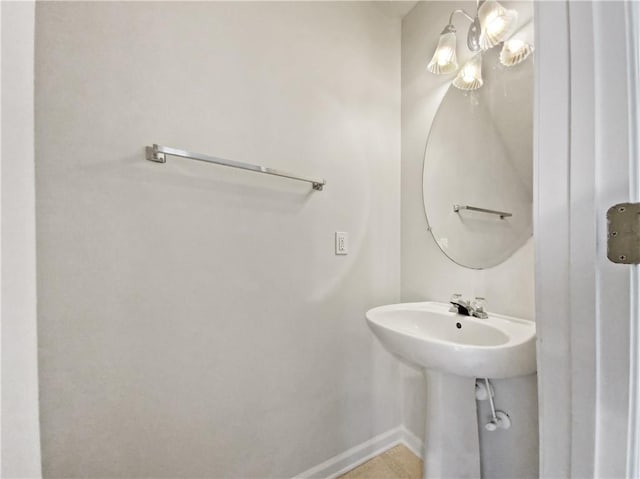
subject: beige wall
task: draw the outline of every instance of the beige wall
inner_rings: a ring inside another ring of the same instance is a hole
[[[44,475],[52,477],[289,477],[401,423],[397,361],[384,352],[365,326],[364,313],[370,307],[400,300],[400,23],[365,3],[39,3],[36,12],[36,140],[38,287]],[[160,165],[143,160],[144,146],[155,142],[328,179],[324,192],[311,192],[308,184],[178,159]],[[333,232],[350,232],[350,255],[334,256]]]
[[[1,211],[2,275],[0,296],[2,325],[1,395],[2,415],[0,476],[7,478],[38,478],[41,474],[38,411],[37,331],[36,308],[36,251],[34,171],[34,96],[33,87],[34,21],[35,3],[31,1],[18,2],[2,2],[0,6],[2,46],[2,112]]]
[[[447,301],[453,292],[462,293],[465,297],[482,296],[487,298],[487,306],[490,311],[532,319],[534,315],[534,271],[533,240],[529,241],[508,260],[495,268],[483,270],[474,270],[461,267],[450,260],[442,253],[427,228],[422,197],[422,169],[427,136],[435,114],[452,78],[435,76],[425,69],[437,43],[438,35],[447,23],[450,12],[457,8],[470,9],[469,2],[421,2],[402,20],[402,193],[401,226],[402,230],[401,287],[403,301],[419,301],[424,300]],[[497,406],[512,415],[514,425],[510,431],[488,434],[481,430],[483,477],[534,477],[537,473],[537,417],[535,376],[510,380],[495,381]],[[405,426],[422,438],[425,422],[424,413],[425,383],[421,373],[408,366],[403,368],[402,378],[404,394],[403,407]],[[458,58],[461,65],[469,56],[464,45],[468,22],[460,16],[454,22],[458,28]],[[531,5],[519,4],[517,9],[531,15]],[[480,422],[484,424],[487,411],[481,403]]]

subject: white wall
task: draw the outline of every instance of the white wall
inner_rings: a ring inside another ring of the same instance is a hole
[[[36,144],[38,284],[44,475],[50,477],[289,477],[401,423],[397,362],[381,348],[365,326],[364,313],[371,306],[400,301],[400,192],[400,23],[366,3],[38,3],[36,11]],[[179,159],[160,165],[143,160],[144,146],[153,142],[327,178],[325,192],[312,192],[308,184]],[[350,255],[334,256],[333,232],[350,232]]]
[[[469,2],[421,2],[403,19],[402,32],[402,173],[401,194],[402,260],[401,288],[403,301],[417,301],[424,300],[447,301],[452,293],[458,292],[467,297],[485,296],[490,311],[534,319],[534,269],[533,243],[531,239],[506,262],[494,268],[483,270],[474,270],[461,267],[449,260],[440,250],[427,229],[422,197],[422,169],[427,136],[438,107],[452,78],[435,76],[425,69],[437,43],[439,34],[448,21],[449,14],[456,8],[470,8]],[[481,452],[484,477],[512,477],[523,474],[529,477],[537,476],[537,417],[535,376],[495,382],[498,407],[509,412],[513,420],[514,427],[506,432],[488,434],[481,431]],[[420,372],[406,366],[403,370],[404,398],[404,421],[408,428],[421,437],[424,430],[425,383]],[[454,20],[459,30],[458,60],[461,65],[469,55],[462,46],[466,35],[467,21],[461,18]],[[485,405],[481,405],[480,418],[483,424],[486,413]],[[517,10],[531,9],[531,5],[519,4]]]
[[[1,476],[7,478],[40,477],[40,444],[38,414],[38,373],[37,366],[35,232],[33,79],[34,29],[34,1],[19,2],[2,2],[0,6],[2,46],[2,133],[1,160],[2,274],[1,286],[2,342],[1,401],[2,405]]]

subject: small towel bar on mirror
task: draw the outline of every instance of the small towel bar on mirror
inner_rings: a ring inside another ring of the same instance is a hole
[[[320,180],[297,175],[262,166],[229,160],[187,151],[165,146],[154,144],[155,145],[146,147],[146,159],[150,161],[161,163],[166,163],[166,155],[174,156],[217,164],[222,166],[226,166],[292,179],[311,183],[314,190],[322,191],[327,182],[323,179]]]
[[[453,212],[459,213],[459,211],[464,209],[474,211],[497,215],[502,219],[513,216],[512,213],[482,208],[472,206],[468,205],[461,205],[453,204]]]

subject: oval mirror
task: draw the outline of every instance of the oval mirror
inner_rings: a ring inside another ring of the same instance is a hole
[[[432,235],[441,249],[450,259],[463,266],[476,269],[492,267],[504,261],[525,243],[532,233],[532,213],[533,63],[531,58],[513,67],[503,67],[499,61],[499,47],[482,53],[484,85],[480,89],[468,92],[450,86],[439,107],[428,136],[423,169],[423,199],[428,222]],[[490,211],[508,213],[502,215]]]

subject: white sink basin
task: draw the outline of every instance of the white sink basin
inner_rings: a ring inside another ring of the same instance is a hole
[[[434,302],[421,302],[390,305],[373,308],[366,313],[367,322],[374,333],[389,351],[425,369],[434,370],[465,377],[486,378],[505,378],[530,374],[536,371],[535,340],[535,322],[491,313],[487,319],[463,316],[448,311],[451,305]]]

